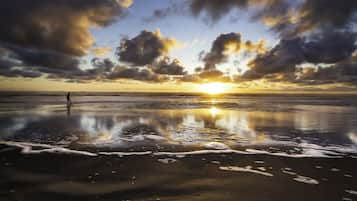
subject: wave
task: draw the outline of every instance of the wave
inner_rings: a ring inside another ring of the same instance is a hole
[[[254,155],[267,155],[280,157],[299,158],[341,158],[346,157],[355,158],[356,151],[346,148],[339,149],[338,147],[330,147],[330,151],[325,146],[324,148],[317,145],[312,145],[306,146],[315,151],[310,151],[304,152],[297,154],[291,154],[283,152],[272,152],[265,150],[252,149],[238,150],[228,148],[226,149],[208,149],[188,151],[173,152],[167,151],[133,151],[125,152],[127,151],[116,152],[118,151],[107,152],[101,151],[97,152],[85,151],[73,149],[63,146],[44,144],[31,143],[27,142],[4,141],[0,141],[0,144],[10,146],[17,147],[21,148],[21,153],[26,154],[56,153],[61,154],[71,154],[89,156],[93,157],[103,155],[112,155],[121,157],[128,156],[146,156],[144,155],[159,156],[174,157],[181,158],[192,155],[220,154],[231,154]]]

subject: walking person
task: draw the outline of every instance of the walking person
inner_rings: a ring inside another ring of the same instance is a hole
[[[67,115],[70,116],[71,112],[72,101],[71,100],[71,94],[72,93],[68,92],[66,97],[67,99]]]
[[[71,98],[71,94],[69,91],[67,94],[67,107],[68,105],[71,106],[72,104]]]

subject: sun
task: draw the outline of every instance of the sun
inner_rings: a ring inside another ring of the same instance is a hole
[[[213,106],[214,107],[209,108],[208,112],[214,117],[219,114],[220,110]]]
[[[214,83],[209,83],[201,84],[199,87],[199,91],[205,93],[212,95],[215,95],[225,93],[227,90],[227,88],[225,84],[217,82],[212,82]]]

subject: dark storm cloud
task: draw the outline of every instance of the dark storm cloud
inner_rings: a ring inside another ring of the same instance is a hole
[[[1,2],[0,7],[0,12],[2,16],[0,19],[0,41],[13,44],[21,47],[42,49],[54,51],[66,54],[80,56],[85,54],[87,50],[93,43],[93,39],[89,31],[90,27],[101,27],[110,24],[118,16],[123,14],[123,8],[114,0],[33,0],[29,1],[21,0],[6,0]]]
[[[140,34],[132,39],[122,39],[121,44],[117,49],[116,53],[119,58],[119,60],[123,62],[127,62],[137,66],[142,66],[147,65],[152,63],[159,57],[167,53],[171,48],[175,46],[177,42],[175,39],[167,38],[162,37],[160,33],[158,32],[142,31]]]
[[[279,73],[294,73],[296,69],[297,65],[305,63],[320,64],[320,63],[327,64],[333,64],[348,59],[356,49],[357,47],[355,43],[357,34],[348,31],[340,32],[331,32],[325,32],[309,37],[298,37],[290,39],[284,39],[279,42],[279,44],[264,54],[259,55],[249,63],[250,70],[249,70],[242,76],[249,79],[258,79],[270,74]]]
[[[179,60],[175,59],[171,61],[171,60],[169,57],[165,57],[160,60],[161,61],[156,62],[153,64],[151,66],[152,71],[158,74],[171,75],[183,75],[187,74],[187,73],[182,65]]]
[[[222,63],[227,62],[228,58],[230,54],[239,52],[241,50],[260,52],[264,51],[264,41],[262,41],[258,44],[254,44],[250,41],[242,42],[242,38],[240,33],[233,33],[222,34],[217,37],[213,43],[210,52],[206,53],[207,54],[201,53],[200,53],[199,57],[201,57],[205,64],[204,70],[208,70],[215,69],[217,64],[221,64]]]

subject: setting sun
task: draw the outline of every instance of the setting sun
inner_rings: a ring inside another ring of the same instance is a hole
[[[202,92],[213,95],[219,94],[227,92],[227,86],[225,84],[217,82],[213,82],[215,83],[209,83],[203,84],[199,86],[199,91]]]
[[[218,113],[219,115],[220,110],[215,107],[210,107],[212,108],[209,108],[208,112],[209,110],[209,113],[213,116],[211,117],[215,117]]]

